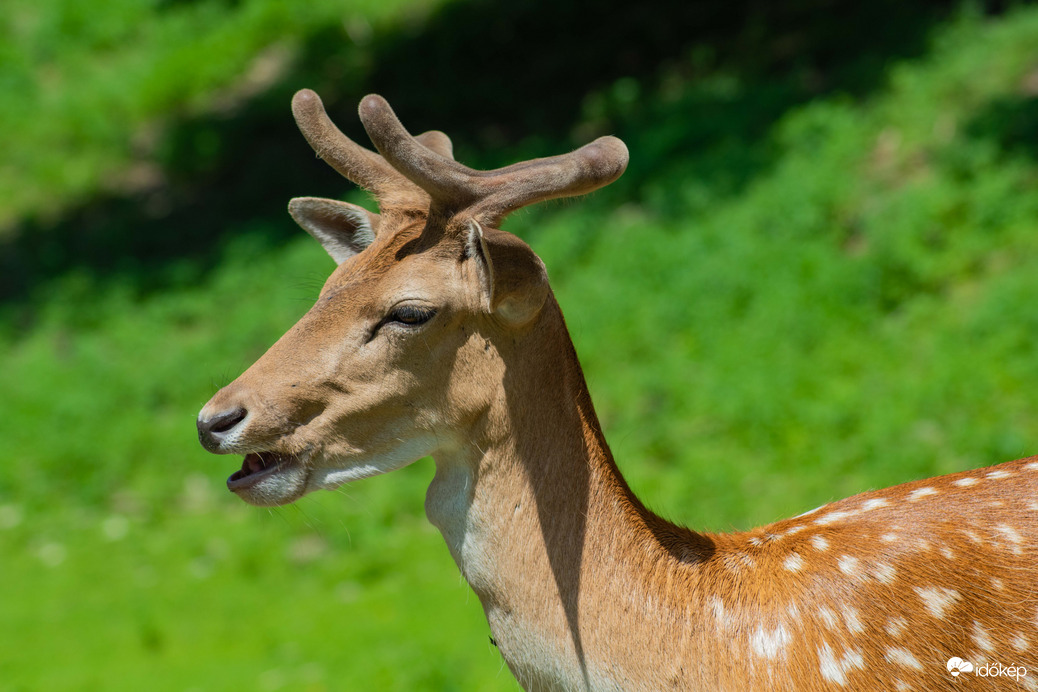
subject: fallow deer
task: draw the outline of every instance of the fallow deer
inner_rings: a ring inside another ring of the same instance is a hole
[[[292,100],[296,122],[320,158],[375,196],[381,214],[330,199],[296,198],[289,203],[290,215],[320,242],[338,264],[313,306],[263,357],[208,402],[196,420],[201,442],[212,453],[245,455],[227,486],[249,504],[276,505],[433,456],[437,469],[424,503],[465,579],[479,597],[500,653],[519,682],[527,690],[1038,690],[1038,457],[872,491],[749,532],[700,534],[654,515],[632,493],[611,457],[545,267],[526,243],[496,228],[505,215],[529,203],[589,192],[618,178],[629,156],[621,140],[605,136],[567,155],[527,161],[492,171],[476,171],[454,161],[450,139],[438,131],[411,137],[382,98],[372,94],[361,101],[359,116],[378,153],[361,147],[335,128],[316,93],[303,89]]]

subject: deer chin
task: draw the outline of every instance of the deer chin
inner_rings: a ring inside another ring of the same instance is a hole
[[[269,451],[247,453],[243,460],[242,467],[227,479],[227,487],[247,503],[259,506],[272,506],[288,504],[300,498],[307,490],[309,470],[300,456]]]

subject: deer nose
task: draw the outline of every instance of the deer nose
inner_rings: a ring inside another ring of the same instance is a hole
[[[220,412],[210,417],[204,417],[205,410],[200,414],[197,420],[197,425],[199,440],[204,448],[211,452],[220,453],[222,445],[247,417],[248,411],[242,407],[238,407]]]

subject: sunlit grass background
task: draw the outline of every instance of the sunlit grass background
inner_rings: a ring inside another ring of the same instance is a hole
[[[368,203],[318,160],[293,127],[287,101],[297,87],[316,87],[345,131],[364,142],[353,109],[368,90],[386,94],[412,131],[441,127],[455,138],[459,159],[482,168],[568,150],[602,133],[617,133],[631,147],[632,165],[620,182],[583,200],[521,212],[505,225],[528,240],[546,261],[615,455],[636,491],[665,516],[704,529],[749,528],[858,491],[1038,453],[1038,8],[895,2],[692,3],[602,4],[596,17],[556,0],[517,8],[470,0],[111,2],[9,0],[0,18],[0,355],[0,690],[516,690],[492,644],[480,608],[421,510],[431,462],[270,511],[244,506],[222,487],[238,462],[205,454],[195,440],[194,415],[211,394],[246,367],[307,309],[333,263],[282,211],[291,195],[327,195]]]

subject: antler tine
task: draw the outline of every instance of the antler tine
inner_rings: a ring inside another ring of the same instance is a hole
[[[311,89],[302,89],[295,94],[292,101],[292,110],[299,129],[317,154],[343,176],[377,196],[380,191],[395,174],[391,166],[375,153],[355,143],[340,131],[327,115],[320,97]]]
[[[427,148],[440,155],[453,160],[453,145],[450,139],[445,133],[435,130],[431,130],[416,136],[415,139],[421,144]]]
[[[380,96],[372,94],[365,97],[359,107],[360,118],[375,147],[396,170],[428,193],[434,201],[452,212],[467,211],[487,225],[496,226],[506,214],[523,206],[548,199],[584,194],[612,182],[626,169],[629,152],[623,142],[614,137],[602,137],[569,154],[527,161],[491,171],[475,171],[442,154],[440,143],[427,139],[431,133],[425,133],[420,140],[410,135],[400,122],[387,102]]]
[[[474,215],[486,218],[491,225],[516,209],[545,200],[585,194],[615,181],[625,171],[629,158],[628,148],[619,138],[604,136],[570,153],[518,163],[495,170],[477,173],[493,191],[475,204],[472,210]]]
[[[360,119],[377,150],[396,170],[428,193],[434,200],[456,211],[467,206],[481,196],[480,191],[472,188],[471,180],[472,170],[433,149],[441,149],[440,142],[434,142],[432,147],[426,146],[408,133],[384,98],[375,94],[370,94],[361,101],[359,108]]]

